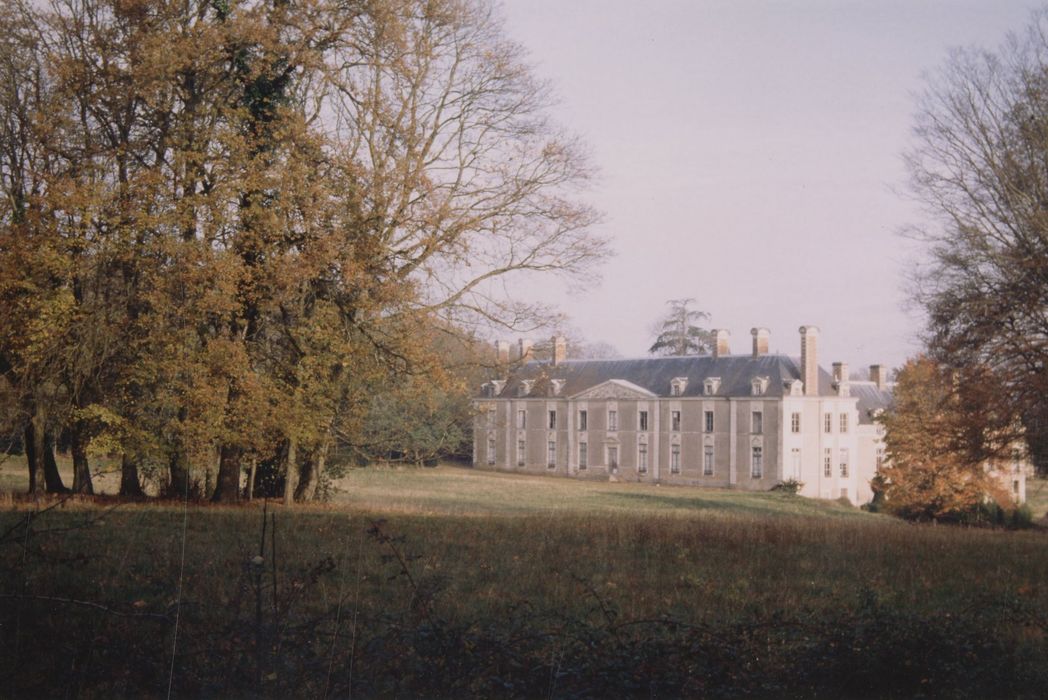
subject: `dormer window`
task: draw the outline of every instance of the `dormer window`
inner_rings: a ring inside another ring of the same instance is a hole
[[[671,396],[682,396],[687,386],[688,381],[686,377],[676,377],[671,382]]]
[[[787,380],[785,383],[786,391],[789,396],[803,396],[803,382],[799,380]]]
[[[769,382],[769,377],[755,377],[751,383],[751,393],[755,396],[760,396],[766,393]]]
[[[552,379],[550,382],[550,386],[552,393],[555,397],[560,395],[564,385],[564,379]]]
[[[526,396],[530,394],[534,383],[533,380],[522,380],[518,387],[518,396]]]
[[[704,383],[704,395],[715,395],[719,390],[721,381],[719,377],[712,377],[706,379]]]
[[[493,398],[499,396],[505,385],[505,380],[492,380],[482,385],[482,395],[486,398]]]

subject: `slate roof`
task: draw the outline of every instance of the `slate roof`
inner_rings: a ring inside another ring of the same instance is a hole
[[[752,379],[765,376],[769,379],[764,396],[780,397],[786,394],[785,381],[801,379],[799,358],[771,354],[755,357],[748,355],[714,357],[710,355],[629,359],[595,360],[568,360],[556,366],[543,362],[529,362],[509,377],[499,397],[510,398],[520,397],[519,388],[521,381],[533,381],[531,391],[525,396],[536,397],[557,396],[561,398],[570,397],[612,379],[623,380],[644,388],[660,397],[671,397],[671,380],[685,376],[688,381],[682,397],[702,397],[705,379],[715,377],[721,380],[716,396],[752,396]],[[819,368],[819,394],[825,396],[835,396],[830,373]],[[560,393],[553,394],[550,381],[555,379],[563,380]]]
[[[887,410],[893,403],[892,385],[888,385],[885,389],[880,389],[873,381],[853,381],[848,384],[851,396],[858,398],[857,409],[858,407],[859,420],[860,424],[873,424],[875,415],[878,410]]]

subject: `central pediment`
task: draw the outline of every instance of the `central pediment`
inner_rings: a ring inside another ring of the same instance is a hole
[[[657,398],[656,394],[644,388],[625,380],[617,379],[611,379],[578,393],[570,398],[577,400],[594,400],[607,399],[636,400]]]

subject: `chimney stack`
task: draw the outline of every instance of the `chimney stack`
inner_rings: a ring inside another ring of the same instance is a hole
[[[751,333],[753,340],[753,357],[756,358],[763,355],[767,355],[769,351],[769,345],[770,333],[767,328],[752,328]]]
[[[730,331],[723,329],[713,330],[714,340],[713,357],[716,358],[730,355]]]
[[[518,340],[518,355],[517,359],[521,362],[527,362],[531,360],[533,342],[531,340],[522,338]]]
[[[886,388],[887,380],[887,370],[878,364],[870,365],[869,370],[870,380],[876,385],[878,389],[884,390]]]
[[[509,364],[510,344],[506,341],[500,340],[496,340],[494,344],[496,351],[496,361],[500,364]]]
[[[552,362],[553,366],[557,366],[561,364],[566,360],[567,350],[567,342],[565,337],[559,335],[552,338]]]
[[[804,396],[819,396],[819,369],[817,353],[819,330],[817,326],[802,326],[798,329],[801,336],[801,379],[803,383]]]
[[[847,383],[849,380],[847,364],[842,362],[836,362],[832,364],[833,370],[833,378],[836,383]]]

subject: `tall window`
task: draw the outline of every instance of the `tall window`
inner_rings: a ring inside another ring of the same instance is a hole
[[[832,433],[832,413],[824,413],[824,433]]]
[[[648,446],[645,442],[638,445],[638,473],[647,473],[648,469]]]
[[[552,469],[556,467],[556,441],[551,440],[548,441],[547,460],[547,464],[548,468]]]
[[[618,431],[618,415],[617,410],[609,410],[607,418],[608,418],[608,431]]]
[[[840,433],[848,433],[848,413],[840,413]]]
[[[705,411],[704,416],[704,428],[705,432],[710,433],[714,432],[714,415],[713,411]]]
[[[582,470],[586,469],[588,466],[588,446],[586,442],[579,442],[579,469]]]
[[[714,474],[714,447],[709,445],[704,447],[703,466],[703,473],[708,476]]]
[[[763,413],[760,411],[753,411],[751,418],[751,432],[754,434],[761,434],[763,431]]]
[[[581,431],[587,431],[587,410],[580,410],[578,415],[579,419],[578,424],[578,429]]]
[[[791,415],[791,433],[801,433],[801,414],[798,412],[793,412]]]
[[[671,455],[670,470],[672,474],[680,474],[680,465],[681,447],[678,443],[671,446]]]
[[[525,466],[526,460],[526,440],[518,440],[517,447],[517,466]]]
[[[638,414],[639,431],[645,432],[649,430],[648,415],[648,411],[644,410],[640,410]]]
[[[824,468],[823,472],[825,477],[832,477],[832,448],[824,448]]]
[[[608,467],[611,472],[617,472],[619,464],[618,453],[618,446],[607,446],[607,463]]]
[[[792,477],[796,479],[800,477],[801,471],[801,450],[798,448],[793,448],[791,451],[792,473]]]
[[[681,411],[671,411],[671,430],[674,432],[679,432],[681,429]]]
[[[488,409],[486,419],[487,417],[487,428],[494,428],[496,425],[497,416],[496,409],[492,408]]]
[[[556,423],[557,414],[556,410],[548,410],[548,428],[551,430],[555,430],[557,426]]]
[[[527,414],[525,409],[521,409],[517,411],[517,427],[520,429],[526,429],[526,422]]]
[[[761,478],[763,473],[763,452],[762,447],[758,446],[752,447],[751,462],[751,474],[752,478]]]
[[[494,437],[489,437],[487,443],[487,465],[494,465],[496,460],[496,441]]]
[[[848,477],[849,473],[849,454],[847,449],[843,448],[839,450],[840,477]]]

